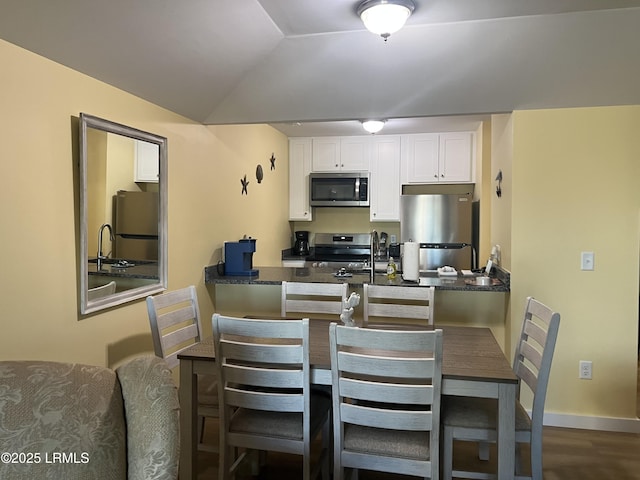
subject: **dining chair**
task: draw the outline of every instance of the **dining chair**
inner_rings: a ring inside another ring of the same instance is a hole
[[[439,479],[439,446],[442,363],[442,330],[389,330],[347,327],[331,323],[330,328],[330,351],[331,355],[334,445],[334,480],[342,480],[346,467],[357,477],[357,469],[396,473],[422,478]]]
[[[348,283],[324,283],[294,282],[282,281],[281,308],[281,317],[291,313],[319,313],[341,315],[346,298],[348,286]]]
[[[105,296],[114,294],[116,291],[116,286],[117,286],[115,281],[111,281],[103,285],[96,287],[88,289],[88,293],[87,298],[89,300],[94,300]]]
[[[330,399],[325,395],[312,393],[310,383],[309,342],[309,319],[290,320],[241,319],[214,314],[212,321],[221,404],[220,415],[220,438],[219,479],[224,480],[231,478],[249,450],[270,451],[301,455],[303,462],[303,480],[310,480],[322,472],[323,480],[329,479]],[[312,468],[311,459],[312,441],[322,435],[322,448],[318,462]],[[239,456],[238,449],[245,449]]]
[[[148,316],[150,323],[155,355],[164,359],[171,370],[180,364],[177,356],[181,351],[202,340],[202,328],[195,286],[190,286],[153,296],[148,296],[146,300]],[[199,436],[198,451],[218,452],[218,448],[213,445],[203,443],[205,418],[218,418],[219,413],[217,383],[215,375],[198,375],[197,409],[199,424]]]
[[[433,326],[434,318],[434,303],[435,287],[408,287],[365,284],[363,286],[363,325],[367,326],[380,320],[380,317],[392,318],[417,319]]]
[[[532,297],[527,297],[521,332],[514,358],[513,369],[518,378],[519,386],[517,396],[515,428],[516,454],[516,478],[526,478],[536,480],[542,480],[542,436],[544,407],[550,371],[561,315]],[[453,470],[453,441],[457,440],[479,442],[481,446],[497,440],[497,400],[465,397],[448,397],[443,406],[443,478],[447,480],[453,478],[495,478],[494,474]],[[531,476],[521,474],[520,444],[529,444],[531,461]],[[533,403],[530,417],[519,400],[523,383],[533,392]],[[481,459],[488,459],[488,451],[481,454]]]

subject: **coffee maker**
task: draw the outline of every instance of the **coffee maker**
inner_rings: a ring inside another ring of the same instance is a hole
[[[293,254],[302,256],[305,255],[309,255],[309,231],[296,231],[295,234],[296,241],[294,247]]]
[[[224,249],[225,275],[238,275],[247,276],[258,275],[258,270],[253,268],[252,263],[252,256],[256,249],[256,240],[251,238],[244,238],[236,242],[224,242]]]

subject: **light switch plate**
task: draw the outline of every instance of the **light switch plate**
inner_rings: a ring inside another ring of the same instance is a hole
[[[582,252],[581,255],[581,270],[588,271],[594,270],[594,252]]]

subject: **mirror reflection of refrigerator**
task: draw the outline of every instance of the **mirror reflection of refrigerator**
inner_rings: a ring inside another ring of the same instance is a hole
[[[473,260],[472,233],[472,194],[433,194],[401,195],[401,242],[411,241],[420,243],[420,271],[434,270],[445,265],[454,267],[459,270],[472,268]]]
[[[158,192],[126,191],[118,191],[114,198],[114,209],[115,241],[113,257],[118,259],[135,260],[158,260],[158,242],[159,196]]]

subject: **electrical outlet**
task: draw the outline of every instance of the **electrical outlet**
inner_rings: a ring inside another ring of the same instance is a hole
[[[592,379],[592,362],[590,361],[581,360],[579,363],[579,378],[582,379]]]
[[[391,236],[390,234],[390,243],[395,244],[397,240],[397,239],[396,235],[392,234]]]

